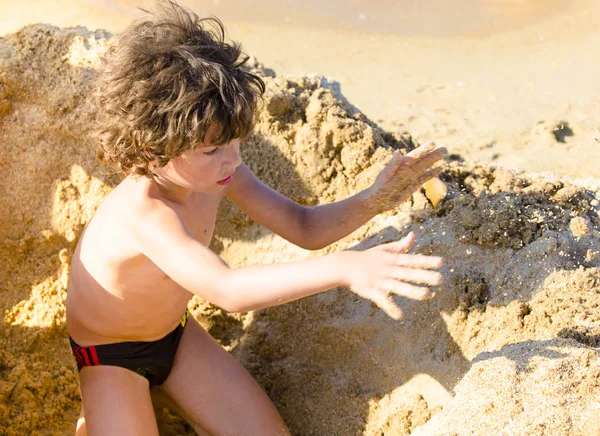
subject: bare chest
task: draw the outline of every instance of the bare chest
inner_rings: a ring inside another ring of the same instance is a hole
[[[209,245],[213,235],[219,207],[220,201],[222,197],[197,194],[186,206],[181,208],[178,212],[183,223],[193,237],[205,246]]]
[[[171,330],[181,316],[191,295],[172,280],[146,257],[135,253],[135,245],[128,242],[127,233],[103,232],[102,220],[97,220],[96,225],[90,227],[78,249],[72,267],[68,294],[70,298],[67,305],[69,332],[83,343],[106,343],[121,338],[132,340],[152,340]],[[183,207],[178,208],[177,213],[191,235],[202,244],[209,246],[213,234],[221,197],[197,195]]]

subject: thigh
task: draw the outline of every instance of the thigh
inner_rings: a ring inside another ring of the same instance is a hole
[[[275,436],[290,435],[275,407],[264,391],[239,362],[219,345],[191,316],[186,326],[179,346],[171,373],[161,388],[171,399],[185,418],[200,432],[204,431],[212,435]]]
[[[104,435],[158,436],[158,431],[150,394],[148,381],[143,377],[129,370],[114,366],[98,366],[94,367],[84,367],[80,374],[80,383],[83,406],[85,413],[85,429],[89,436]]]

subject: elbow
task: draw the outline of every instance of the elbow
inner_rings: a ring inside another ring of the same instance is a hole
[[[212,303],[217,306],[223,310],[230,313],[246,313],[254,310],[261,309],[268,306],[260,305],[260,302],[255,301],[251,298],[246,298],[242,295],[221,294],[220,298]]]
[[[228,298],[225,298],[216,305],[220,308],[227,312],[232,313],[244,313],[253,310],[245,306],[243,302]]]
[[[220,308],[225,311],[231,313],[244,313],[253,310],[249,303],[243,296],[236,292],[231,292],[231,289],[237,289],[234,287],[226,286],[216,295],[212,303]]]
[[[299,227],[299,231],[297,232],[299,236],[295,238],[297,240],[289,241],[303,249],[311,251],[316,251],[324,248],[331,244],[328,242],[318,241],[315,237],[316,233],[311,222],[310,213],[312,209],[308,207],[304,207],[302,211]]]
[[[302,242],[294,244],[296,245],[303,249],[311,251],[315,251],[320,250],[328,246],[329,244],[318,243],[313,241],[310,241],[305,239]]]
[[[227,312],[236,313],[248,311],[241,295],[233,290],[239,289],[239,281],[235,271],[230,268],[223,262],[224,268],[219,270],[216,274],[219,279],[208,284],[204,283],[202,289],[198,289],[194,294]],[[210,291],[206,292],[208,288]]]
[[[238,313],[245,312],[244,302],[226,292],[219,292],[218,296],[214,296],[210,301],[214,305],[227,312],[234,313]]]

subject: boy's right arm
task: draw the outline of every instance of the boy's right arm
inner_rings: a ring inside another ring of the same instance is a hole
[[[426,299],[433,296],[427,287],[416,286],[405,282],[417,283],[428,286],[435,286],[441,283],[441,274],[426,269],[440,268],[441,258],[403,254],[414,244],[414,234],[397,242],[380,246],[361,252],[341,252],[300,261],[231,269],[214,253],[191,236],[175,212],[163,207],[148,214],[136,233],[140,251],[182,287],[224,309],[233,312],[244,312],[281,304],[319,293],[338,286],[348,286],[357,294],[374,302],[393,318],[399,319],[402,314],[389,295],[393,293],[415,299]]]

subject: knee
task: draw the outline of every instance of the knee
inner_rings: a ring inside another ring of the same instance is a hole
[[[75,436],[87,436],[87,432],[85,419],[83,407],[82,408],[80,414],[77,420],[76,425]]]

